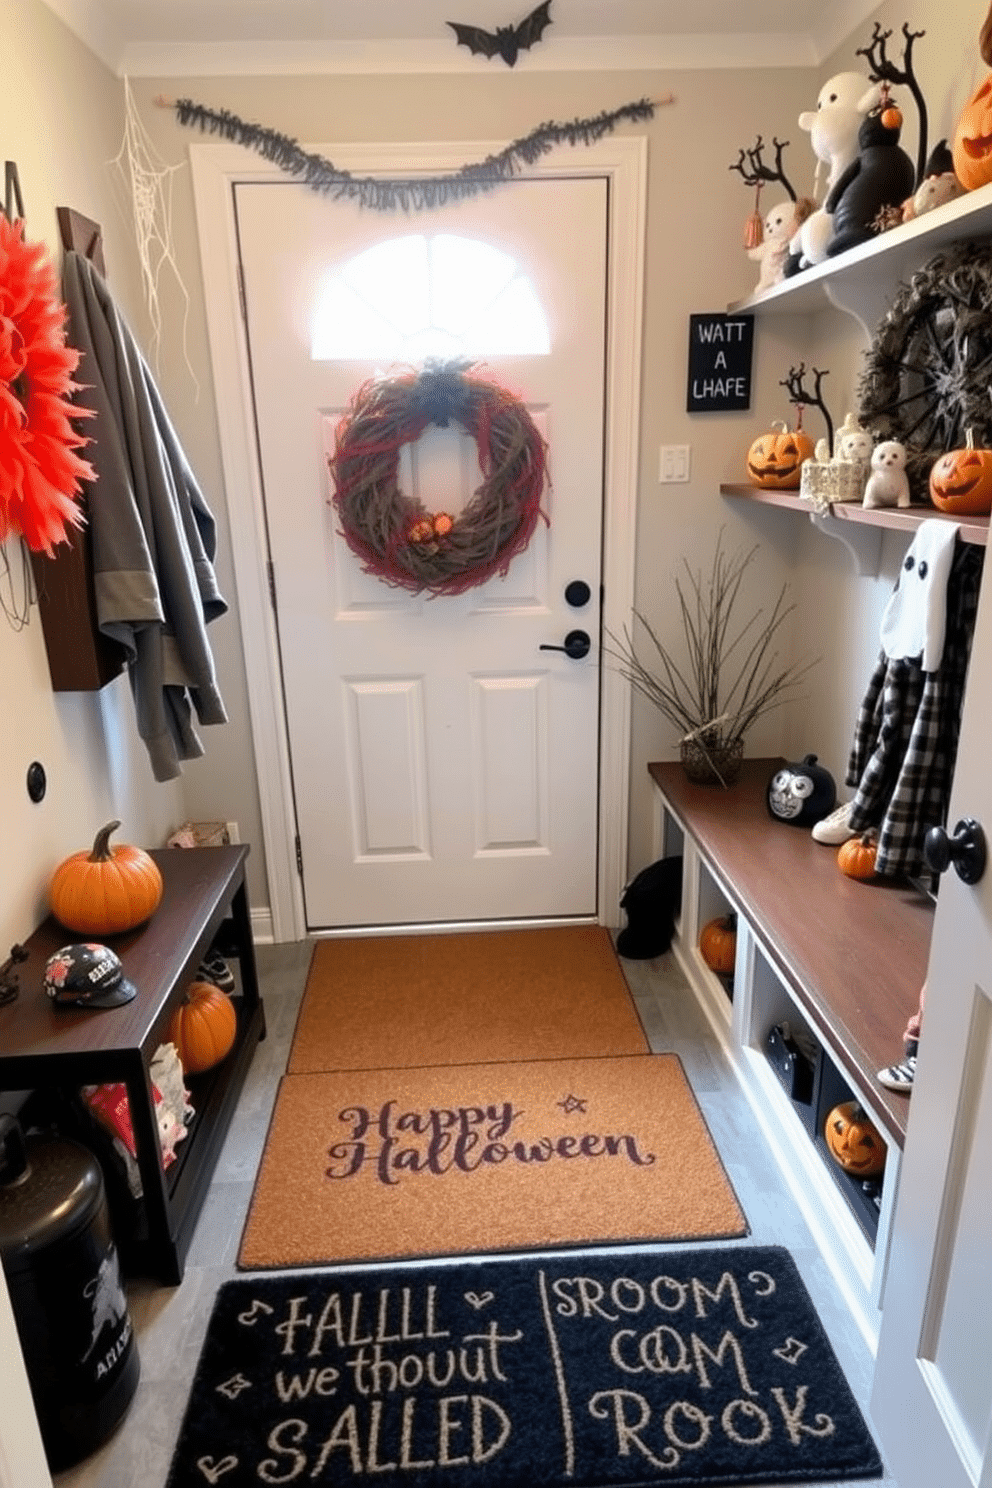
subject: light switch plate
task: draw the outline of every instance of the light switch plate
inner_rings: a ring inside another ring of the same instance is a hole
[[[659,483],[688,483],[690,479],[691,457],[691,445],[662,445],[660,449],[659,474]]]

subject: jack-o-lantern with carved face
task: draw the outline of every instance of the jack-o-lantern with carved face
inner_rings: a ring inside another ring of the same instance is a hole
[[[952,149],[952,154],[955,174],[965,190],[973,190],[992,180],[992,75],[988,75],[980,85],[964,107],[958,123]]]
[[[839,1104],[830,1111],[824,1123],[824,1137],[831,1156],[845,1171],[858,1178],[865,1179],[877,1176],[885,1168],[886,1148],[883,1138],[857,1101],[852,1100]]]
[[[935,506],[948,513],[962,516],[992,514],[992,449],[974,449],[973,432],[968,428],[966,447],[948,452],[940,457],[932,468],[929,480],[930,496]]]
[[[752,443],[746,461],[747,473],[751,483],[762,488],[799,489],[802,463],[814,455],[814,443],[801,428],[790,430],[784,423],[778,422],[773,427],[773,432],[764,434]]]

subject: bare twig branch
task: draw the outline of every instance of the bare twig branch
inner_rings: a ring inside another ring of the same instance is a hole
[[[740,149],[738,159],[727,168],[733,171],[738,171],[747,185],[754,186],[779,182],[786,190],[791,200],[795,201],[797,197],[796,192],[784,172],[783,160],[784,150],[789,146],[789,141],[780,141],[774,136],[772,142],[776,152],[774,168],[764,163],[762,156],[764,141],[759,133],[753,146]]]
[[[741,739],[757,718],[795,697],[795,690],[815,663],[779,666],[775,640],[796,606],[786,603],[787,589],[784,585],[768,615],[760,609],[740,624],[735,614],[745,573],[759,549],[731,556],[723,550],[721,533],[707,580],[684,561],[685,574],[675,579],[686,660],[677,661],[644,615],[635,609],[633,630],[625,628],[620,639],[608,631],[604,653],[619,663],[617,670],[676,727],[681,740],[691,734],[708,748],[722,747]],[[635,636],[638,626],[650,642],[646,661],[640,654]]]

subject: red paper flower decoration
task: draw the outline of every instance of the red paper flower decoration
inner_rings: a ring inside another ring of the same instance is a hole
[[[80,481],[95,479],[92,467],[74,452],[89,442],[74,429],[70,420],[88,416],[90,411],[73,406],[69,397],[79,386],[71,380],[79,361],[79,353],[65,344],[66,311],[58,295],[57,278],[43,245],[25,243],[22,223],[12,223],[0,213],[0,542],[12,535],[22,535],[30,549],[53,556],[54,545],[68,540],[67,526],[79,527],[85,519],[75,499],[80,492]]]

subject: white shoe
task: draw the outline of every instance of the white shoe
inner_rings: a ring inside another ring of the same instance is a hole
[[[907,1053],[903,1061],[899,1064],[887,1067],[877,1072],[877,1079],[885,1088],[895,1091],[910,1092],[915,1081],[916,1053]]]
[[[851,803],[843,803],[826,817],[815,824],[812,829],[812,838],[818,842],[833,845],[840,845],[858,834],[849,825],[849,816]]]

